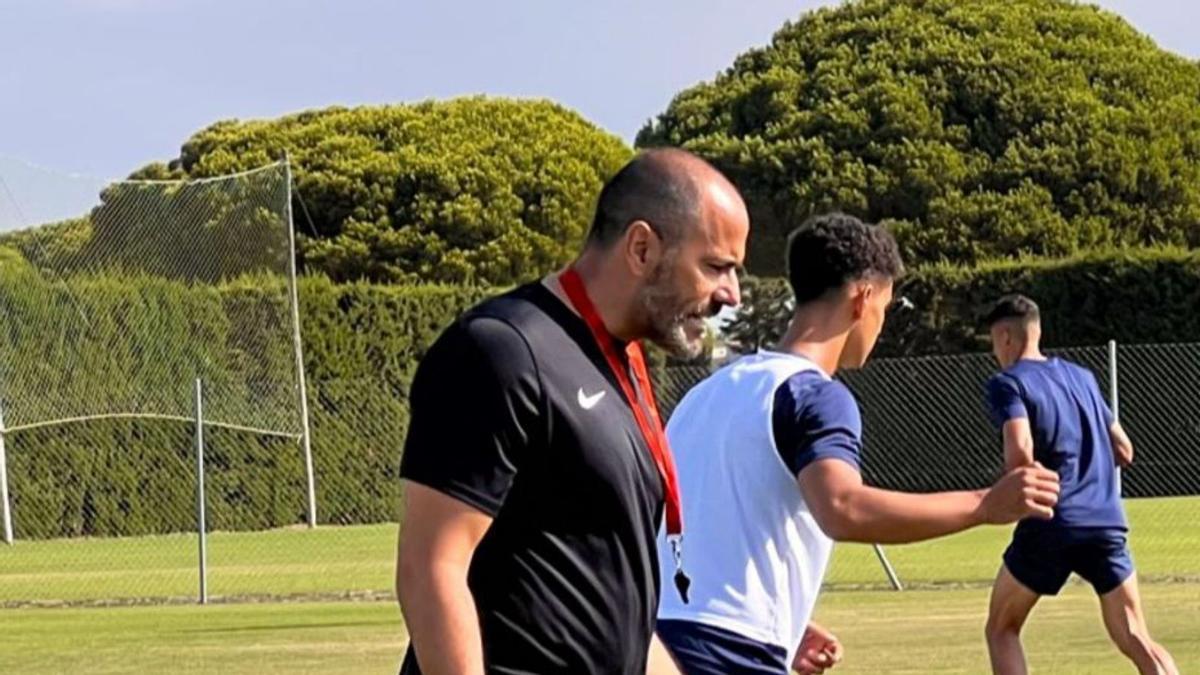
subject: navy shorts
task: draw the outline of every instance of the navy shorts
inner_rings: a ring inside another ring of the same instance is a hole
[[[658,620],[656,634],[679,664],[684,675],[727,675],[736,673],[750,675],[788,675],[790,668],[787,662],[787,650],[782,647],[762,643],[723,629],[685,620]]]
[[[1133,562],[1128,549],[1125,530],[1117,528],[1068,528],[1064,527],[1018,528],[1003,558],[1005,566],[1015,579],[1034,592],[1041,595],[1057,595],[1073,572],[1091,584],[1099,595],[1103,595],[1119,587],[1134,571]]]

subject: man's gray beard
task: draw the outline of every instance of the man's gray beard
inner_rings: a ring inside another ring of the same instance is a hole
[[[703,352],[703,334],[692,341],[688,339],[686,328],[688,312],[668,308],[679,303],[672,302],[673,294],[669,290],[660,288],[657,282],[644,291],[642,297],[643,308],[647,311],[649,324],[652,332],[649,339],[674,357],[682,359],[694,359]]]

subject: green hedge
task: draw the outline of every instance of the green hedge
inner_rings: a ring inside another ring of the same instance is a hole
[[[1021,292],[1035,299],[1043,310],[1044,344],[1051,348],[1101,344],[1112,338],[1122,343],[1188,342],[1200,339],[1200,251],[1168,248],[1099,252],[1061,260],[990,263],[973,269],[949,266],[936,266],[916,271],[902,286],[902,293],[914,301],[917,311],[896,322],[883,354],[957,353],[990,349],[979,320],[989,303],[1003,292]]]
[[[1063,259],[994,262],[971,268],[948,265],[920,266],[903,279],[896,292],[912,301],[914,309],[895,311],[887,322],[875,356],[950,354],[984,351],[990,348],[979,320],[989,303],[1004,292],[1023,292],[1038,301],[1043,313],[1045,347],[1096,345],[1111,339],[1124,343],[1188,342],[1200,339],[1200,250],[1155,248],[1099,252]],[[790,317],[789,293],[784,279],[766,278],[749,282],[742,316],[729,327],[743,350],[776,341]]]
[[[321,521],[339,525],[394,520],[400,499],[398,472],[401,445],[408,428],[408,389],[418,361],[442,330],[462,311],[493,293],[484,289],[438,286],[412,287],[353,284],[336,285],[323,278],[309,278],[301,286],[302,324],[313,436],[318,508]]]
[[[7,412],[23,413],[8,426],[78,414],[139,409],[179,414],[193,409],[189,383],[198,375],[204,380],[206,418],[242,422],[250,413],[265,426],[285,429],[295,425],[291,351],[282,281],[265,278],[244,279],[219,286],[193,286],[148,277],[71,279],[71,293],[59,282],[44,282],[10,252],[0,249],[0,311],[8,318],[0,336],[0,384]],[[480,288],[337,285],[323,278],[304,278],[300,284],[301,312],[320,517],[324,523],[376,522],[393,518],[398,500],[397,470],[400,445],[408,424],[406,395],[416,362],[440,332],[462,310],[489,294]],[[17,534],[21,538],[92,535],[132,535],[192,529],[195,491],[193,426],[182,421],[104,420],[18,431],[8,435],[9,472]],[[209,523],[213,529],[256,529],[304,522],[305,486],[302,456],[297,441],[210,428],[206,440]],[[45,331],[50,323],[81,328]],[[79,310],[90,319],[83,329]]]
[[[9,319],[0,333],[0,368],[7,369],[17,355],[41,367],[24,373],[27,391],[38,382],[85,397],[107,397],[118,401],[154,384],[176,383],[177,405],[188,411],[191,402],[177,382],[193,364],[204,364],[207,387],[206,409],[217,412],[279,400],[277,386],[250,362],[228,357],[230,343],[245,347],[264,321],[278,321],[281,288],[260,278],[200,289],[143,278],[90,280],[80,297],[105,352],[91,364],[70,363],[65,357],[79,350],[31,330],[36,327],[14,319],[35,309],[66,322],[76,309],[54,285],[31,297],[28,270],[0,250],[0,309]],[[395,517],[399,501],[398,458],[408,423],[407,392],[416,363],[444,326],[465,308],[489,294],[484,289],[335,284],[323,278],[305,278],[299,286],[320,521],[339,524],[387,521]],[[1048,347],[1098,344],[1112,337],[1125,343],[1190,341],[1200,335],[1200,251],[1161,249],[1099,253],[1065,260],[998,263],[971,269],[948,266],[918,267],[899,288],[917,307],[890,320],[877,355],[956,353],[987,348],[975,319],[988,300],[1010,289],[1028,293],[1043,305]],[[8,437],[10,479],[19,538],[128,535],[179,531],[193,528],[194,453],[191,427],[186,423],[111,420],[15,432]],[[213,529],[254,529],[302,523],[306,514],[303,460],[297,442],[210,428],[206,444],[209,523]],[[744,342],[773,339],[786,323],[786,286],[780,279],[758,279],[748,283],[747,306],[732,329]],[[162,355],[139,353],[135,338],[152,331],[172,344]],[[286,371],[291,345],[271,340],[266,369]],[[138,308],[147,321],[117,322],[104,306]],[[12,378],[4,378],[4,401],[12,406]],[[137,363],[144,367],[123,372],[107,363]],[[266,409],[267,417],[287,413]]]

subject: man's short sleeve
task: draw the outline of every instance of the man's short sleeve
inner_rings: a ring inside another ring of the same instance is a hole
[[[1000,373],[991,377],[987,382],[986,389],[989,416],[993,425],[998,429],[1003,427],[1006,422],[1012,419],[1029,417],[1021,394],[1020,387],[1014,378],[1004,373]]]
[[[858,405],[848,388],[840,382],[829,380],[814,372],[806,371],[793,376],[776,390],[772,420],[776,448],[785,464],[794,475],[798,475],[805,467],[817,460],[833,458],[841,460],[860,470],[862,424]]]
[[[414,378],[410,396],[411,419],[401,462],[401,476],[452,496],[493,516],[497,514],[517,473],[530,451],[531,440],[537,437],[541,395],[536,366],[526,340],[508,323],[498,319],[481,316],[462,319],[447,329],[424,357]]]

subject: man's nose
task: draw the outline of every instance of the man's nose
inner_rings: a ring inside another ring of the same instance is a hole
[[[720,304],[733,307],[739,305],[741,300],[740,295],[740,284],[736,272],[731,271],[724,276],[714,295],[714,299]]]

